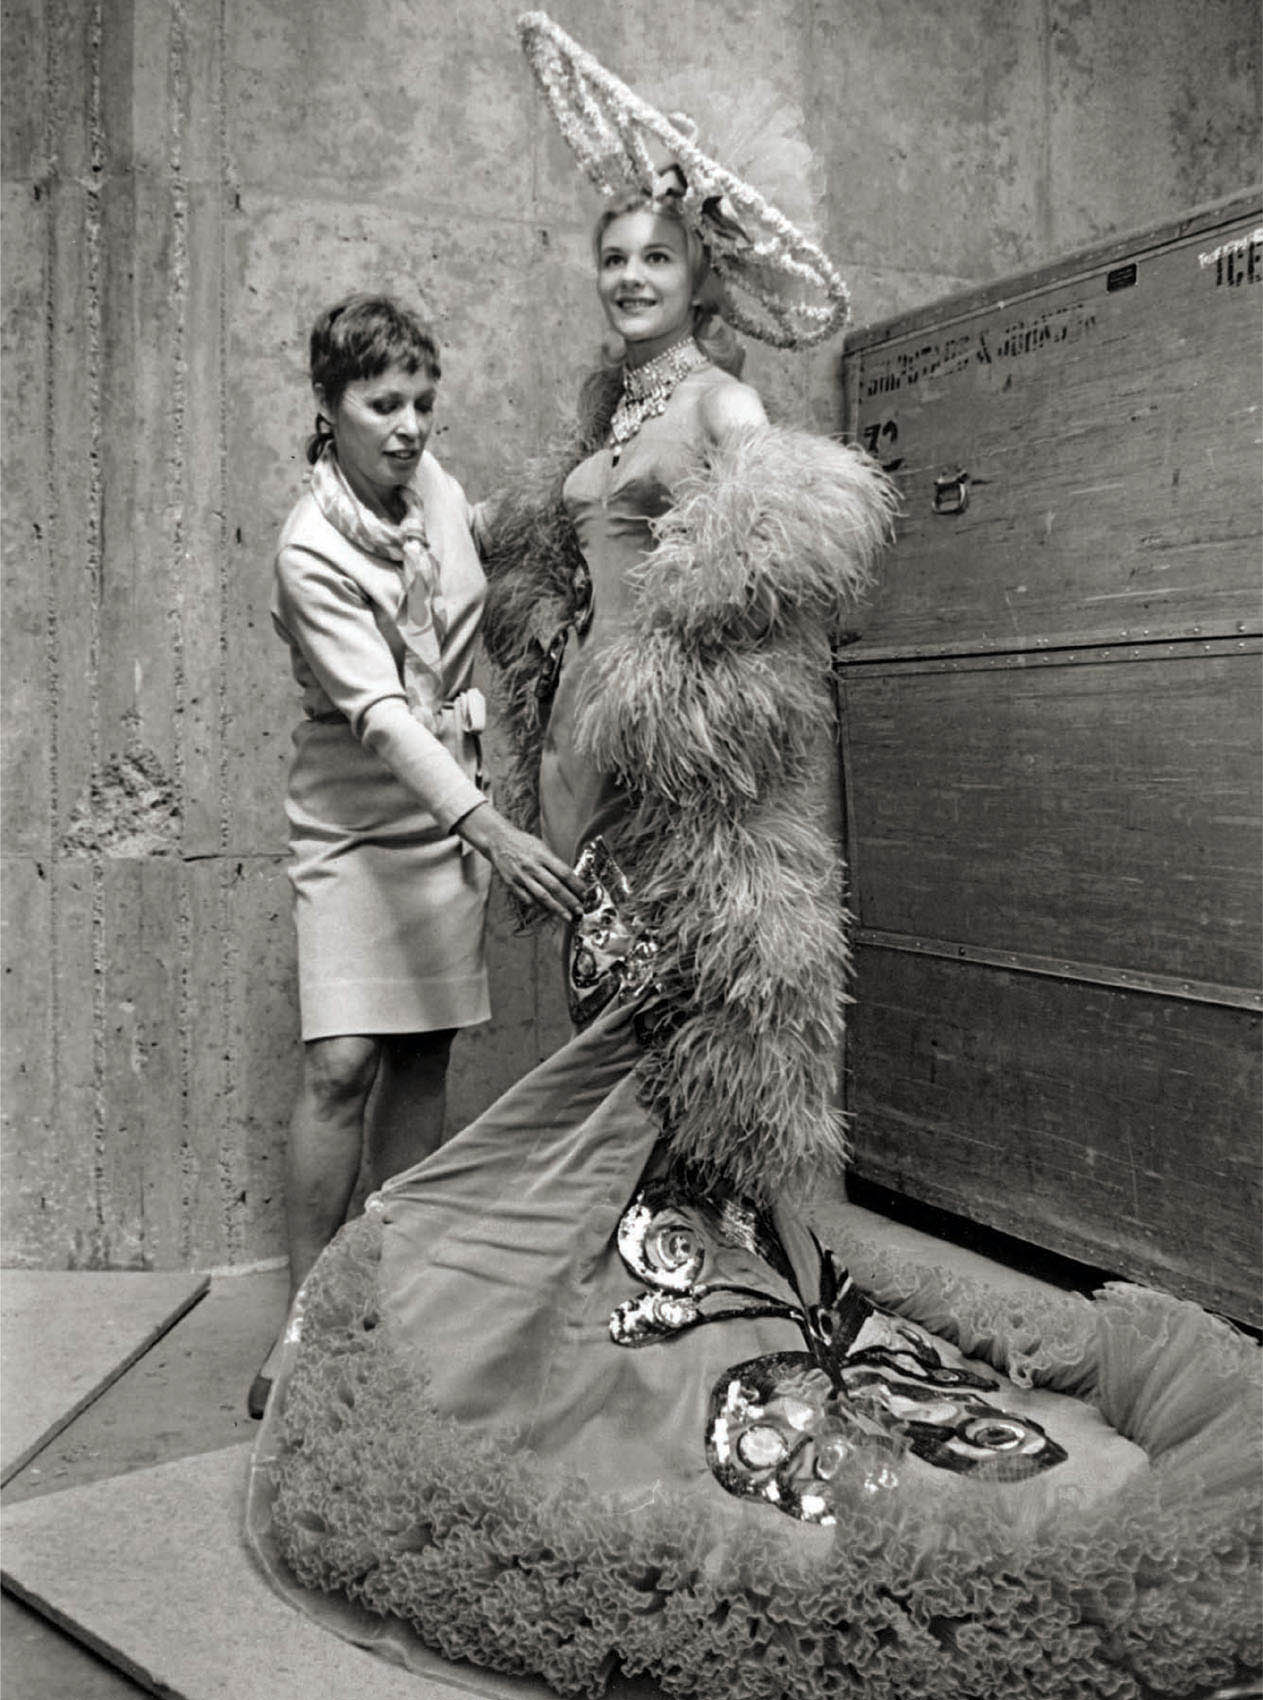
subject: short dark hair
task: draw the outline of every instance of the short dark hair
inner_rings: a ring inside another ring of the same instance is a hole
[[[312,326],[309,343],[309,367],[311,382],[322,390],[329,406],[335,409],[349,383],[377,377],[391,365],[400,365],[410,373],[425,369],[436,384],[442,375],[437,341],[427,322],[389,296],[357,292],[323,311]],[[315,462],[327,434],[318,425],[316,436],[308,444],[308,459]]]

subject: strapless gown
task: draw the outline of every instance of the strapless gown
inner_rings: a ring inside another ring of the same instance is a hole
[[[543,822],[560,853],[581,858],[590,895],[564,952],[571,1007],[588,1025],[425,1163],[393,1179],[327,1250],[301,1292],[251,1470],[247,1537],[276,1586],[328,1627],[423,1673],[437,1670],[434,1655],[469,1661],[474,1692],[510,1693],[491,1672],[541,1675],[562,1695],[616,1691],[761,1700],[814,1696],[1134,1699],[1233,1677],[1252,1656],[1249,1553],[1240,1531],[1242,1497],[1254,1492],[1254,1348],[1194,1306],[1120,1284],[1094,1299],[1051,1293],[1025,1301],[860,1244],[830,1244],[804,1208],[703,1191],[665,1161],[661,1132],[638,1103],[632,1073],[654,1005],[653,945],[628,925],[618,867],[619,827],[629,805],[614,776],[591,769],[573,740],[575,691],[587,658],[625,617],[636,568],[695,444],[700,373],[661,419],[649,421],[618,463],[603,450],[573,472],[564,492],[592,579],[592,624],[569,641],[543,753]]]

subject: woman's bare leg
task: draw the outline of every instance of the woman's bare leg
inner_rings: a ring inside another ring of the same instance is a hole
[[[286,1159],[286,1210],[290,1279],[290,1303],[319,1255],[343,1223],[355,1186],[364,1147],[365,1106],[379,1066],[381,1042],[371,1036],[335,1036],[311,1041],[304,1046],[302,1078],[290,1125]],[[259,1374],[272,1376],[280,1344],[278,1338]]]
[[[368,1169],[374,1187],[430,1155],[442,1143],[446,1105],[446,1078],[454,1029],[383,1037],[378,1086],[370,1112],[367,1131]]]

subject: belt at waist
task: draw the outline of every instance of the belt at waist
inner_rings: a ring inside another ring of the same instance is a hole
[[[467,734],[478,735],[486,729],[487,711],[485,696],[478,687],[472,687],[441,704],[438,710],[438,725],[432,729],[437,733],[446,730],[458,730]],[[320,724],[335,724],[346,721],[347,717],[340,710],[332,709],[321,712],[306,711],[306,718]]]

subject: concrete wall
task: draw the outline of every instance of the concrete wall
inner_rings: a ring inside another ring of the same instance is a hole
[[[294,983],[280,800],[295,699],[266,616],[271,542],[297,487],[310,408],[303,375],[305,329],[318,307],[352,286],[379,285],[423,302],[447,350],[437,451],[476,494],[489,491],[548,430],[599,334],[585,254],[590,204],[534,94],[512,33],[515,0],[12,0],[4,6],[5,706],[5,1254],[10,1263],[160,1268],[245,1262],[279,1253],[281,1134],[296,1071]],[[861,323],[1244,186],[1257,173],[1259,74],[1256,0],[632,0],[555,0],[561,19],[609,63],[645,83],[702,63],[738,89],[752,66],[800,101],[829,177],[829,245],[852,282]],[[462,1121],[549,1049],[562,1025],[548,947],[513,939],[495,911],[496,1024],[460,1041],[452,1114]],[[833,422],[836,351],[797,361],[754,351],[750,369],[776,407]]]

